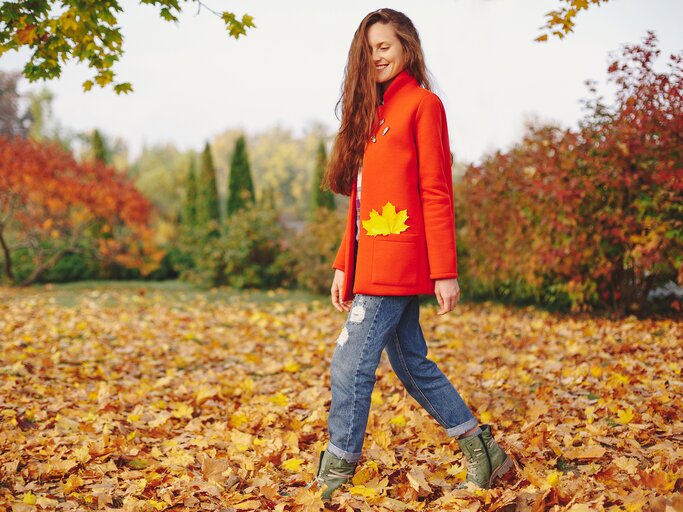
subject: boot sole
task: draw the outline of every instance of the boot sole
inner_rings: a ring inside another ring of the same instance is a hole
[[[492,474],[489,481],[489,488],[493,487],[494,480],[503,476],[512,468],[513,464],[512,458],[508,455],[506,455],[506,459],[504,461]]]

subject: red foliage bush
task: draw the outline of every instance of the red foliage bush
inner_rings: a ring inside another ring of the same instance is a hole
[[[151,240],[151,231],[147,226],[152,210],[151,204],[133,185],[126,176],[99,161],[79,163],[55,142],[41,143],[29,139],[0,137],[0,244],[4,258],[4,273],[12,281],[11,253],[14,248],[29,249],[34,269],[22,284],[34,282],[42,272],[53,267],[65,253],[82,251],[84,239],[95,240],[99,255],[127,266],[134,266],[145,272],[154,270],[165,252],[156,250]]]
[[[614,106],[605,105],[600,96],[585,101],[588,112],[576,131],[552,126],[531,127],[523,140],[507,153],[496,152],[480,166],[471,166],[464,177],[459,195],[463,202],[463,228],[460,236],[468,250],[467,269],[472,278],[492,289],[504,282],[522,282],[538,297],[551,291],[566,293],[575,309],[591,305],[603,305],[621,313],[642,308],[651,289],[671,279],[683,286],[683,103],[681,99],[683,72],[681,55],[671,55],[667,72],[656,72],[652,64],[659,54],[654,33],[649,32],[642,45],[628,45],[608,68],[609,78],[618,87]],[[595,94],[595,85],[588,81],[590,91]]]

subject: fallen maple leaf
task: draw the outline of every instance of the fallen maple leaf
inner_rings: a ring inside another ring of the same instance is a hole
[[[570,459],[585,459],[600,458],[606,453],[606,449],[600,445],[594,444],[595,445],[584,446],[573,448],[563,449],[563,456]]]
[[[282,463],[282,467],[289,470],[294,471],[299,471],[301,467],[301,465],[304,461],[304,459],[298,458],[293,458],[287,460]]]
[[[371,497],[378,496],[378,492],[376,489],[364,486],[365,485],[356,485],[349,488],[349,491],[353,494],[360,495],[366,497]]]
[[[618,418],[618,422],[625,424],[629,423],[633,420],[634,416],[634,412],[632,408],[630,406],[626,409],[617,411]]]

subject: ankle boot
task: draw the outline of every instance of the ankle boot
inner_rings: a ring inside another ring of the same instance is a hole
[[[353,463],[337,457],[328,451],[324,450],[320,452],[320,457],[318,471],[315,479],[308,484],[305,488],[310,488],[315,482],[322,488],[326,485],[322,495],[322,499],[329,500],[332,494],[337,488],[351,480],[357,465],[357,461]]]
[[[495,479],[504,475],[513,465],[512,460],[497,443],[491,433],[489,424],[480,425],[482,433],[456,439],[467,460],[467,476],[465,481],[459,484],[456,488],[461,489],[467,488],[467,483],[472,482],[480,488],[487,489],[492,487]]]

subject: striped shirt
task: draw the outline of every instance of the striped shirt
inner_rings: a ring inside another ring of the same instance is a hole
[[[361,192],[362,170],[362,164],[359,168],[357,178],[357,184],[356,207],[356,242],[359,238],[360,226],[360,200]]]

